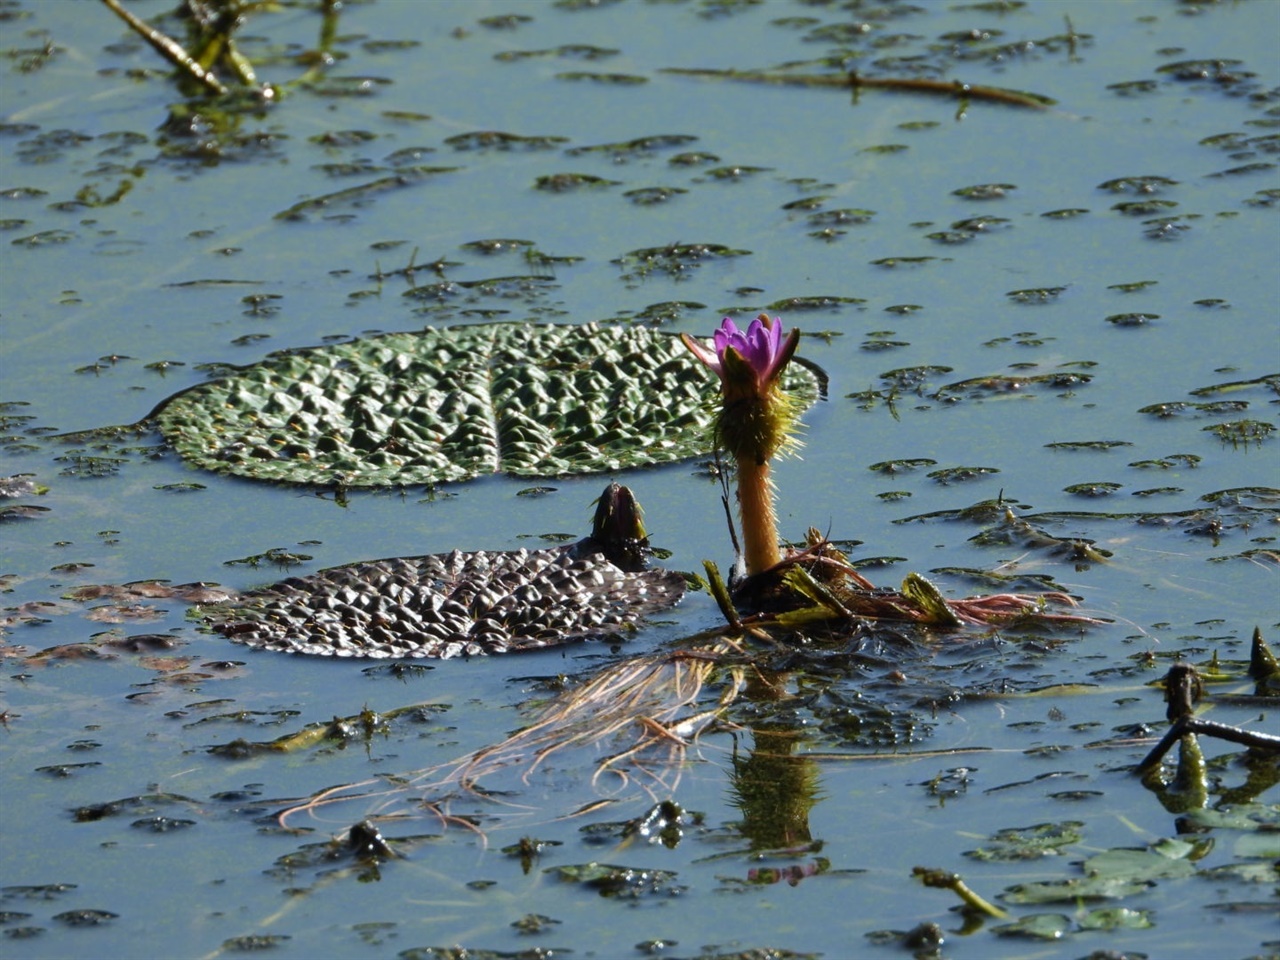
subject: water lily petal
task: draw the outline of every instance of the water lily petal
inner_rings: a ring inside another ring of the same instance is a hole
[[[750,325],[745,336],[745,347],[742,351],[744,356],[760,376],[768,371],[778,350],[781,339],[781,322],[769,317],[765,314],[760,314]]]
[[[681,340],[690,351],[694,354],[696,358],[723,379],[723,370],[718,349],[713,351],[704,346],[700,341],[686,333],[681,333]]]
[[[758,394],[768,389],[794,354],[799,336],[794,329],[784,337],[781,320],[762,313],[743,332],[731,317],[723,317],[720,328],[713,333],[714,353],[689,335],[682,333],[682,340],[699,360],[715,372],[727,387],[733,379],[735,387],[753,389]]]
[[[724,317],[720,328],[713,335],[713,340],[717,354],[722,354],[727,347],[731,346],[740,347],[744,341],[744,335],[737,327],[732,318]]]

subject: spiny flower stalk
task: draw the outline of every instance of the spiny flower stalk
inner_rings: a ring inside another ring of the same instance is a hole
[[[684,343],[698,359],[717,374],[721,383],[722,406],[716,421],[716,443],[736,460],[739,508],[743,539],[743,558],[749,576],[771,568],[781,561],[769,461],[788,446],[798,445],[794,435],[797,422],[797,403],[781,386],[781,374],[794,355],[801,334],[795,328],[784,335],[781,320],[762,313],[742,332],[732,318],[725,317],[713,335],[713,350],[687,334],[681,334]]]

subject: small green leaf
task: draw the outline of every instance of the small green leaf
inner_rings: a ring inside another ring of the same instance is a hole
[[[1084,872],[1091,878],[1129,882],[1185,877],[1196,873],[1194,865],[1186,859],[1173,859],[1153,850],[1130,848],[1114,848],[1086,860],[1083,865]],[[1190,852],[1189,844],[1183,855]]]
[[[1072,903],[1082,900],[1109,899],[1120,899],[1143,892],[1152,884],[1148,881],[1128,879],[1092,877],[1087,879],[1078,878],[1013,885],[1001,894],[1001,899],[1011,904]]]
[[[1073,924],[1070,917],[1062,914],[1036,914],[1024,917],[1014,922],[993,927],[992,932],[1000,936],[1012,936],[1046,940],[1057,940],[1063,938],[1072,932]]]
[[[1059,848],[1080,842],[1083,823],[1079,821],[1067,821],[1060,823],[1043,823],[1024,828],[1009,828],[998,831],[990,837],[993,845],[965,852],[966,856],[982,861],[1017,861],[1059,855],[1063,852]]]
[[[1273,885],[1280,882],[1280,868],[1274,862],[1264,861],[1251,861],[1249,862],[1226,864],[1201,871],[1201,876],[1212,881],[1216,881],[1229,879],[1246,882]]]
[[[1154,926],[1150,911],[1118,907],[1116,908],[1099,908],[1091,911],[1079,918],[1079,924],[1082,929],[1095,930],[1136,929],[1146,929]]]
[[[1236,839],[1233,850],[1234,855],[1239,858],[1280,860],[1280,833],[1270,832],[1255,832],[1241,835]]]
[[[1280,827],[1280,806],[1261,804],[1241,804],[1225,810],[1201,809],[1190,811],[1184,817],[1193,827],[1255,831]]]
[[[903,595],[912,601],[928,614],[928,623],[940,626],[956,627],[962,623],[935,585],[919,574],[910,573],[903,579],[902,590]]]
[[[1199,859],[1196,855],[1197,850],[1202,850],[1201,845],[1174,838],[1162,838],[1151,845],[1151,851],[1171,860],[1181,860],[1185,859],[1194,860]]]

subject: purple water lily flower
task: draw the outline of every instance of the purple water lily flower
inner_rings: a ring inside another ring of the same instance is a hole
[[[726,388],[748,386],[741,381],[747,380],[756,393],[764,393],[774,382],[794,354],[800,334],[794,329],[784,337],[781,320],[762,313],[742,332],[731,317],[724,317],[720,327],[713,335],[714,352],[706,348],[702,343],[686,334],[681,336],[684,342],[697,358],[717,374]]]
[[[687,334],[681,334],[683,342],[698,359],[719,376],[721,387],[721,408],[714,427],[716,444],[735,459],[742,534],[742,556],[749,576],[775,567],[781,560],[770,473],[770,460],[785,447],[798,445],[795,436],[797,405],[781,386],[781,373],[796,351],[800,334],[796,328],[784,335],[781,320],[762,313],[742,332],[732,318],[725,317],[712,339],[714,350]]]

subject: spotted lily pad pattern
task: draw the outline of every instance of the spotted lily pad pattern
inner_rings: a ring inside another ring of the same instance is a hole
[[[567,547],[532,551],[489,551],[379,560],[328,569],[310,576],[293,578],[244,596],[236,604],[206,609],[205,614],[213,629],[236,642],[267,650],[325,656],[379,658],[447,658],[521,651],[622,634],[636,627],[645,615],[674,605],[682,597],[686,584],[679,574],[658,569],[626,572],[584,543]]]
[[[601,472],[679,460],[709,452],[716,386],[676,337],[643,328],[496,323],[392,334],[272,354],[263,361],[170,398],[155,412],[161,431],[182,457],[208,470],[271,481],[361,487],[458,481],[496,472],[536,477]],[[808,405],[819,396],[819,374],[794,364],[787,386]]]

